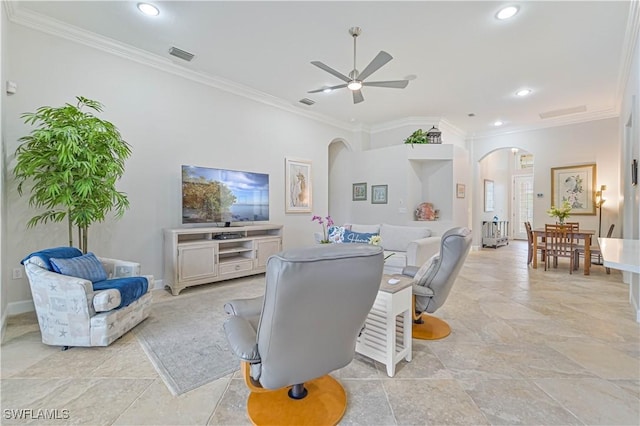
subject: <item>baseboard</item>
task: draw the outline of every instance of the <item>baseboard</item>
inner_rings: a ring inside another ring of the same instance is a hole
[[[9,303],[7,307],[7,315],[10,316],[21,314],[27,312],[35,311],[35,307],[32,300],[23,300],[25,301],[13,302]]]
[[[164,287],[163,280],[154,280],[154,286],[152,290],[164,289]]]

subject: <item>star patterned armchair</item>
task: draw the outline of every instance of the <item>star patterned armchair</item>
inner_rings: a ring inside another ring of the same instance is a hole
[[[149,316],[152,299],[151,290],[154,284],[153,276],[139,276],[141,267],[138,263],[106,258],[98,258],[90,253],[83,255],[78,249],[71,247],[59,247],[44,250],[30,254],[22,261],[29,281],[42,338],[42,342],[47,345],[62,346],[63,350],[73,346],[107,346]]]

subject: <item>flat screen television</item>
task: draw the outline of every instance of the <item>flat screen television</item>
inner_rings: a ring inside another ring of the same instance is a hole
[[[269,175],[262,173],[182,165],[182,224],[224,224],[228,226],[233,223],[243,223],[269,220]]]

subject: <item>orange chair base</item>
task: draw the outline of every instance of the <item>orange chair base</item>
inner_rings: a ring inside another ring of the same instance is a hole
[[[344,415],[346,408],[346,392],[340,383],[328,375],[304,383],[308,393],[305,398],[298,400],[293,399],[288,396],[289,387],[263,392],[252,392],[249,396],[247,403],[247,412],[252,423],[259,426],[266,425],[336,425]]]
[[[422,314],[421,318],[424,322],[420,324],[413,323],[412,330],[412,337],[421,340],[438,340],[447,337],[451,332],[450,326],[442,319],[424,314]]]

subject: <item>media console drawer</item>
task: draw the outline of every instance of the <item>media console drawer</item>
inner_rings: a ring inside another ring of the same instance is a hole
[[[221,263],[219,266],[219,275],[234,273],[244,271],[250,271],[253,267],[253,260],[249,259],[248,260],[231,262],[225,263]]]

